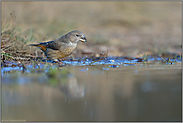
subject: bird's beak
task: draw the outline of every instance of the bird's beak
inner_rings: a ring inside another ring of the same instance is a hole
[[[87,42],[87,40],[85,36],[86,35],[82,35],[80,39],[80,41],[85,42]]]

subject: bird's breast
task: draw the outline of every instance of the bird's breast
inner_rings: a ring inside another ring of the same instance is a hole
[[[70,43],[65,46],[60,48],[60,52],[65,54],[69,55],[76,49],[77,45],[77,43]]]

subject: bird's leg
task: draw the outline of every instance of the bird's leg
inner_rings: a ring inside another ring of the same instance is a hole
[[[69,55],[71,56],[72,60],[76,60],[73,55],[74,54]]]
[[[54,59],[54,61],[60,65],[63,65],[63,62],[59,59]]]

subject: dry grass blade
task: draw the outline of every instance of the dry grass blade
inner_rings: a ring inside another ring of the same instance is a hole
[[[5,47],[0,50],[2,50],[6,51],[7,50],[13,46],[14,44],[14,42],[10,44],[5,46]]]

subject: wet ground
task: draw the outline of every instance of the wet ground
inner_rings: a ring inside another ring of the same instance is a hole
[[[7,66],[5,67],[1,65],[2,103],[2,113],[1,117],[3,121],[45,121],[43,122],[52,121],[181,121],[182,119],[182,70],[181,65],[182,59],[166,59],[162,60],[162,58],[150,58],[146,61],[141,59],[120,57],[108,57],[107,59],[91,61],[91,59],[76,61],[62,61],[64,66],[59,68],[56,63],[51,66],[40,63],[36,65],[27,65],[25,70],[22,66]]]

